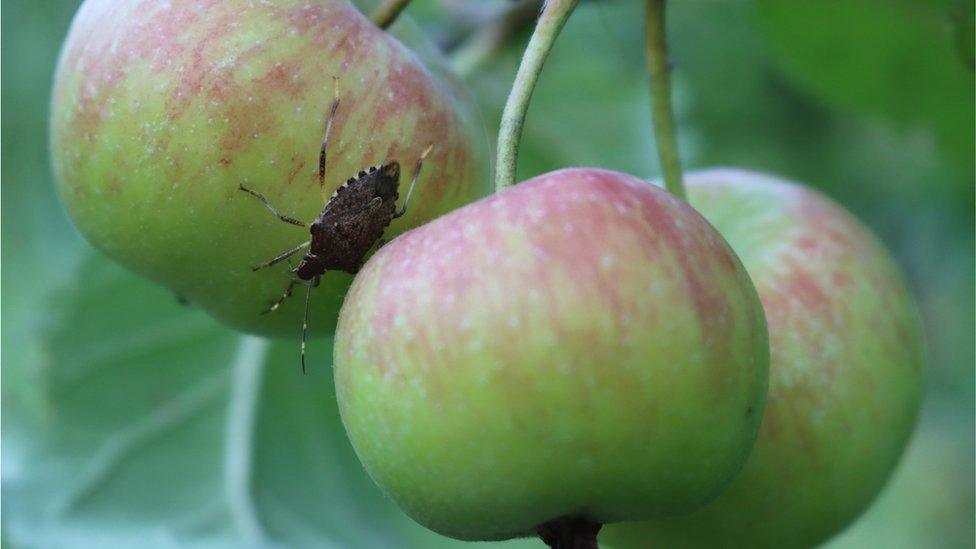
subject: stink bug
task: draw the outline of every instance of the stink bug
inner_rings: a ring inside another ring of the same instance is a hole
[[[260,193],[240,185],[239,189],[257,198],[281,221],[309,229],[310,239],[251,269],[255,271],[272,266],[291,257],[302,250],[306,250],[300,263],[291,269],[293,276],[282,295],[261,314],[267,314],[277,309],[299,284],[307,286],[301,336],[301,367],[304,374],[309,299],[312,287],[318,286],[321,276],[329,270],[343,271],[352,274],[358,273],[369,250],[377,243],[392,220],[404,215],[424,160],[433,147],[431,143],[423,152],[417,161],[411,182],[403,206],[398,210],[395,203],[398,199],[400,165],[396,160],[366,169],[349,179],[326,200],[322,210],[310,224],[281,213]],[[329,136],[339,104],[338,78],[334,82],[334,99],[327,119],[325,132],[320,148],[318,174],[319,185],[325,199],[325,171]]]

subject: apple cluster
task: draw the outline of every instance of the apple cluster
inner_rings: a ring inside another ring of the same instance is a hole
[[[250,267],[308,237],[297,228],[276,222],[257,201],[237,191],[244,182],[293,218],[311,220],[323,207],[315,172],[335,75],[343,87],[328,159],[326,196],[351,174],[391,159],[408,163],[434,142],[409,212],[355,276],[330,272],[312,295],[313,330],[335,335],[334,377],[340,411],[351,442],[370,476],[409,516],[434,531],[462,540],[499,540],[586,527],[612,547],[806,547],[823,541],[854,520],[884,485],[910,437],[919,406],[924,351],[916,310],[895,263],[869,231],[832,200],[803,186],[754,172],[715,168],[686,175],[688,201],[630,175],[587,167],[550,172],[486,197],[485,149],[472,125],[474,106],[438,60],[422,56],[373,24],[346,0],[207,1],[87,0],[74,21],[60,60],[52,105],[52,156],[62,199],[76,226],[96,247],[233,327],[269,336],[296,334],[302,313],[300,300],[288,300],[273,315],[259,315],[289,282],[286,266],[254,273]]]
[[[602,525],[601,539],[612,547],[807,547],[825,540],[856,518],[883,486],[906,444],[918,412],[923,358],[918,317],[896,267],[878,241],[844,210],[817,192],[763,174],[727,169],[691,173],[687,179],[690,206],[652,185],[623,174],[591,169],[568,169],[540,176],[456,211],[402,236],[378,251],[355,280],[339,317],[334,364],[339,404],[350,439],[370,474],[407,513],[429,528],[458,539],[489,540],[531,535],[551,521],[581,516]]]

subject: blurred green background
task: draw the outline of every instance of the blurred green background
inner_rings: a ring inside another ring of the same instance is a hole
[[[234,333],[94,253],[68,222],[56,200],[47,153],[47,108],[56,56],[78,2],[74,0],[7,0],[2,6],[2,447],[3,545],[12,547],[325,546],[374,547],[462,545],[427,532],[399,513],[365,476],[346,440],[335,409],[327,343],[312,344],[312,375],[296,376],[296,342],[268,342]],[[974,521],[974,104],[972,3],[941,0],[760,1],[674,0],[669,13],[680,146],[688,168],[725,165],[768,171],[818,187],[853,211],[881,236],[904,270],[923,313],[929,350],[926,396],[918,429],[895,476],[870,510],[829,547],[973,547]],[[598,165],[650,178],[658,175],[651,135],[640,26],[642,1],[609,0],[583,3],[564,30],[544,73],[528,116],[519,173],[522,178],[569,165]],[[524,29],[480,66],[465,66],[492,141],[503,103],[527,35]],[[488,14],[508,1],[417,0],[409,10],[433,39],[451,49]],[[506,546],[542,547],[538,541],[519,541]]]

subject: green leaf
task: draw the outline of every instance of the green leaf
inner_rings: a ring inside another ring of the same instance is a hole
[[[365,474],[346,439],[335,401],[327,341],[311,341],[309,376],[299,374],[297,341],[274,342],[226,330],[192,307],[180,305],[174,296],[90,254],[61,288],[51,292],[43,306],[52,316],[42,334],[43,357],[35,364],[5,364],[5,368],[31,370],[41,405],[4,421],[4,538],[15,545],[70,547],[157,547],[198,544],[240,546],[430,547],[460,544],[424,530],[400,513]]]
[[[954,30],[954,43],[961,61],[972,71],[976,70],[976,20],[976,6],[973,2],[964,0],[956,0],[950,13]]]
[[[919,428],[896,473],[873,506],[869,508],[861,519],[825,545],[825,549],[858,549],[866,547],[883,547],[887,549],[913,549],[921,547],[959,548],[972,547],[974,506],[971,492],[960,490],[960,486],[972,486],[974,482],[972,459],[972,420],[960,421],[943,400],[930,398],[925,405]]]

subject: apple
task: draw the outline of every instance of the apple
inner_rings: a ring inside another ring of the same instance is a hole
[[[241,183],[263,194],[284,214],[306,221],[312,220],[338,185],[367,167],[393,160],[403,163],[405,181],[426,145],[433,143],[406,216],[394,221],[387,230],[386,239],[488,193],[484,136],[472,102],[425,44],[416,43],[416,52],[374,25],[347,0],[276,0],[268,3],[245,0],[87,0],[77,13],[62,51],[56,74],[51,113],[52,159],[63,203],[76,226],[96,248],[138,273],[158,282],[232,327],[265,335],[299,334],[303,300],[291,298],[274,314],[260,315],[285,289],[291,277],[286,263],[255,273],[250,269],[309,238],[308,230],[280,222],[253,197],[239,191]],[[330,334],[351,275],[330,271],[313,294],[311,330]],[[333,76],[339,77],[341,100],[331,135],[324,193],[319,189],[317,170],[325,119],[333,99]]]
[[[854,520],[881,490],[904,450],[919,412],[923,362],[923,341],[916,309],[894,262],[879,241],[851,215],[824,195],[799,185],[754,172],[716,168],[686,175],[689,201],[726,237],[745,265],[760,295],[769,329],[771,352],[769,392],[759,437],[741,475],[716,501],[686,516],[605,528],[600,537],[612,547],[809,547],[825,541]]]
[[[768,341],[760,303],[745,270],[724,239],[685,202],[632,176],[595,169],[568,169],[533,178],[406,233],[377,251],[356,277],[340,313],[334,348],[334,375],[341,416],[355,450],[371,477],[410,517],[438,533],[464,540],[498,540],[534,534],[561,524],[597,525],[688,511],[718,494],[741,468],[757,432],[767,380]]]

